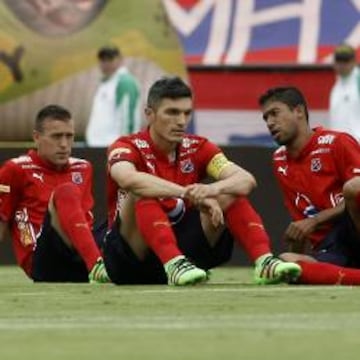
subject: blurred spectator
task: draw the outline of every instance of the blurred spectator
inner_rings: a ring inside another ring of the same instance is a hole
[[[334,68],[337,78],[330,95],[330,119],[329,128],[336,130],[346,132],[354,136],[358,141],[360,138],[360,72],[356,62],[356,52],[354,48],[346,44],[342,44],[335,49],[334,56]]]
[[[86,141],[89,146],[94,147],[106,147],[114,141],[120,136],[127,135],[139,131],[141,124],[140,107],[141,109],[140,91],[138,83],[135,78],[124,64],[122,55],[119,49],[115,47],[108,46],[100,48],[97,55],[100,68],[103,78],[96,91],[94,98],[89,121],[86,131]]]

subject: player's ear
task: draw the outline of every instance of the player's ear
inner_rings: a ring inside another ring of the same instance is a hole
[[[300,105],[295,106],[295,108],[294,109],[298,117],[305,117],[305,110],[304,106],[299,104]]]
[[[154,116],[154,110],[150,107],[145,107],[144,114],[145,112],[146,119],[149,121],[147,122],[151,122]]]
[[[33,130],[33,132],[32,136],[35,143],[37,144],[40,134],[39,131],[35,130]]]

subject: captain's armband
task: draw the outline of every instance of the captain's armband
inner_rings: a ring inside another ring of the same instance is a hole
[[[224,169],[226,167],[234,163],[230,162],[223,153],[217,153],[211,160],[208,164],[206,170],[208,175],[209,175],[215,179],[218,179],[220,174]]]

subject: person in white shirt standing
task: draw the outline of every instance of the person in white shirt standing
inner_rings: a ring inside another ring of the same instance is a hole
[[[330,107],[329,116],[330,114],[329,126],[331,129],[348,133],[355,137],[359,142],[360,138],[360,71],[357,66],[356,57],[356,52],[354,48],[346,44],[342,44],[335,49],[334,56],[334,68],[337,78],[330,94]]]
[[[127,135],[138,131],[141,127],[141,104],[140,89],[136,78],[130,72],[124,64],[123,57],[120,51],[117,47],[107,46],[99,49],[97,56],[99,61],[99,67],[104,77],[98,87],[94,96],[90,118],[87,127],[85,136],[87,145],[91,147],[106,147],[113,142],[120,136]]]

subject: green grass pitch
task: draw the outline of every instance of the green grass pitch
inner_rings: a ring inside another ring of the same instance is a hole
[[[203,359],[209,360],[242,359],[246,360],[259,359],[315,360],[322,359],[333,360],[360,359],[360,287],[320,286],[256,286],[251,283],[251,270],[247,268],[222,268],[214,271],[212,279],[208,284],[194,287],[178,288],[163,286],[127,286],[76,284],[32,284],[17,267],[0,267],[0,360],[22,359],[51,360],[64,359],[68,360],[93,359],[102,360],[115,359],[180,360]]]

